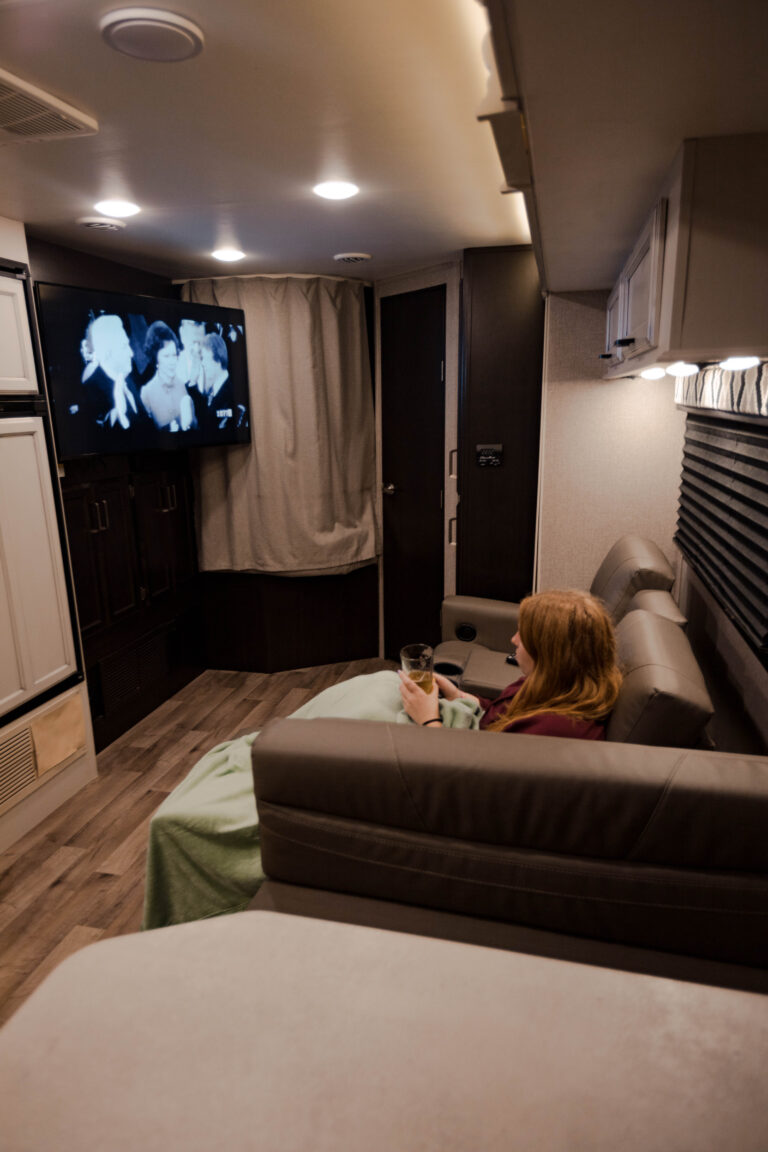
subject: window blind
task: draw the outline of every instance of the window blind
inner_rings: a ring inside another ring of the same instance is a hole
[[[676,541],[686,559],[765,663],[768,658],[768,425],[691,413],[687,415]]]

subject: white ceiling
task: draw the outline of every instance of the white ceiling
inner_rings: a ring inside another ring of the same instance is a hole
[[[377,279],[452,258],[465,247],[528,242],[521,195],[500,195],[503,175],[489,126],[475,117],[485,98],[487,76],[480,54],[487,16],[478,0],[215,0],[170,0],[170,7],[200,24],[207,38],[204,52],[193,60],[168,66],[133,60],[109,50],[98,34],[99,17],[119,4],[93,0],[0,0],[0,66],[97,118],[100,133],[80,140],[0,145],[0,215],[26,222],[31,234],[173,277],[253,273],[342,273]],[[610,286],[622,265],[682,138],[693,136],[768,130],[768,0],[489,0],[509,33],[530,144],[538,223],[547,289],[566,291]],[[133,198],[144,210],[119,234],[90,232],[74,222],[107,195]],[[312,185],[327,178],[352,179],[362,190],[353,201],[327,202],[312,196]],[[236,265],[220,265],[208,253],[226,243],[243,248],[248,257]],[[366,265],[338,266],[334,252],[369,251],[375,258]]]
[[[528,132],[545,281],[549,291],[565,291],[608,287],[614,282],[659,192],[664,177],[684,138],[768,131],[768,0],[565,0],[502,0]]]
[[[351,268],[352,274],[374,279],[452,258],[464,247],[528,242],[529,234],[521,195],[500,195],[503,175],[489,126],[475,117],[487,87],[480,46],[488,24],[484,8],[474,0],[171,0],[169,7],[201,25],[207,40],[202,55],[180,64],[157,64],[122,56],[105,45],[98,31],[99,16],[122,5],[95,0],[0,0],[0,66],[97,119],[99,134],[79,139],[0,146],[0,215],[25,222],[33,235],[173,277],[280,272],[349,274],[350,267],[333,263],[335,252],[364,251],[375,259]],[[91,232],[74,223],[104,197],[128,198],[143,206],[122,233]],[[330,179],[352,179],[362,190],[353,201],[327,202],[311,194],[314,183]],[[248,254],[238,265],[221,265],[208,254],[223,245],[236,245]]]

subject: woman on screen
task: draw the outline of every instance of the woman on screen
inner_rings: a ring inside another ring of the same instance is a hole
[[[155,321],[148,327],[144,349],[149,363],[155,367],[154,375],[141,390],[140,396],[142,404],[158,428],[173,432],[186,431],[195,426],[196,422],[193,403],[184,383],[178,376],[179,344],[176,336],[170,327],[162,321]]]

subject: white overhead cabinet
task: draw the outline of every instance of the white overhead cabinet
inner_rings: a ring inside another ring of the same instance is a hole
[[[606,326],[606,377],[634,374],[649,366],[682,360],[700,364],[734,355],[768,355],[768,133],[685,140],[659,198],[609,298]]]
[[[29,326],[27,320],[23,281],[4,275],[0,277],[0,398],[9,395],[24,395],[32,397],[40,392],[36,375]]]
[[[76,672],[75,650],[49,464],[46,449],[42,418],[34,416],[0,419],[0,613],[0,717],[27,702]]]

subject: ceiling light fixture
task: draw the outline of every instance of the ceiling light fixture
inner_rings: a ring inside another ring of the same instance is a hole
[[[327,199],[337,200],[349,198],[358,194],[359,190],[358,186],[352,183],[340,181],[329,181],[314,186],[313,191],[317,196]]]
[[[758,356],[732,356],[720,362],[719,367],[724,370],[733,371],[746,370],[757,366],[761,362]]]
[[[155,62],[179,62],[194,57],[202,51],[204,44],[204,35],[201,29],[189,19],[159,8],[143,7],[128,7],[114,10],[102,17],[99,23],[101,34],[108,45],[117,51],[134,58]]]
[[[675,377],[684,377],[698,374],[700,370],[697,364],[679,361],[669,365],[666,369],[666,374]]]
[[[651,367],[642,371],[640,374],[642,378],[650,380],[659,379],[663,378],[666,374],[665,368],[659,367]]]
[[[221,248],[212,252],[211,255],[218,260],[225,262],[235,262],[245,257],[245,253],[237,249],[231,248]]]
[[[94,209],[106,216],[123,218],[132,216],[140,212],[139,206],[130,202],[122,200],[104,200],[94,204]]]
[[[336,262],[353,264],[356,263],[366,262],[372,259],[371,254],[356,252],[347,252],[335,254],[333,258]]]

